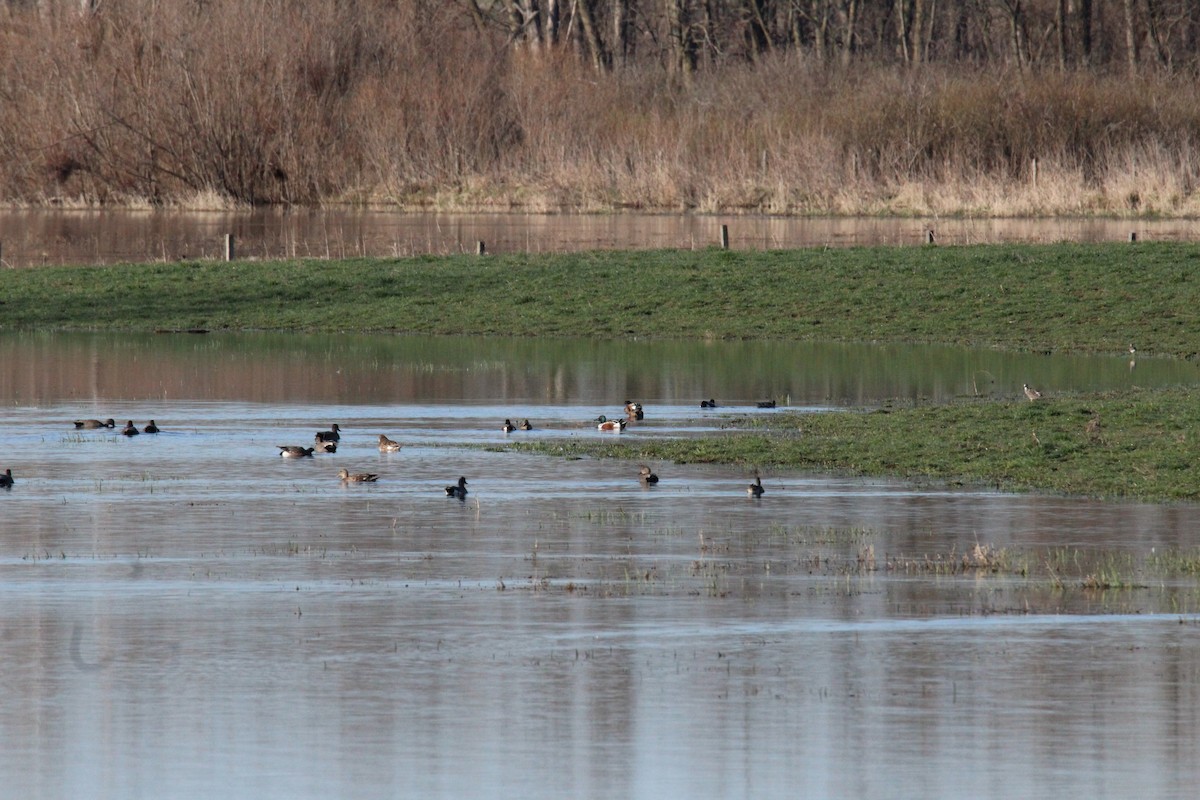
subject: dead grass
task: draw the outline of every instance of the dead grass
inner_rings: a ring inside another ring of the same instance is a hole
[[[458,4],[411,5],[372,0],[357,3],[219,0],[194,5],[115,0],[90,17],[11,10],[0,20],[0,195],[12,203],[90,206],[100,204],[225,208],[231,204],[357,202],[446,209],[607,210],[623,208],[778,213],[1020,216],[1064,214],[1187,215],[1200,214],[1200,84],[1166,75],[1141,77],[930,66],[918,72],[860,63],[848,71],[790,54],[714,65],[687,82],[665,80],[661,65],[645,63],[599,75],[569,52],[533,58],[467,26]]]

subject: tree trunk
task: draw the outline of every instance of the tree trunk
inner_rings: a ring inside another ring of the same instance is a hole
[[[589,57],[595,70],[602,71],[606,68],[608,61],[594,21],[591,5],[594,0],[577,0],[583,37],[587,46]]]
[[[855,35],[858,6],[857,0],[848,0],[845,17],[844,36],[842,44],[841,62],[844,67],[848,67],[851,63],[853,51],[853,40]]]
[[[1057,29],[1058,63],[1060,71],[1066,72],[1069,63],[1068,50],[1068,28],[1067,23],[1070,13],[1069,0],[1057,0],[1055,15],[1055,24]]]
[[[1136,75],[1138,62],[1133,0],[1123,0],[1124,24],[1125,39],[1128,73]]]
[[[762,13],[762,6],[763,0],[746,0],[747,9],[750,19],[750,28],[752,51],[755,56],[771,50],[772,44],[770,32]]]
[[[898,44],[902,61],[906,64],[912,64],[912,54],[909,42],[909,18],[907,6],[907,0],[896,0],[894,10],[897,27]]]
[[[1092,0],[1080,0],[1080,9],[1079,13],[1080,21],[1080,44],[1081,58],[1085,66],[1090,64],[1092,52],[1092,19],[1093,15]]]
[[[686,75],[691,73],[694,67],[688,39],[688,11],[685,5],[686,0],[666,0],[666,7],[668,27],[670,71],[675,74]]]
[[[1164,67],[1170,68],[1172,59],[1167,44],[1163,41],[1158,29],[1155,5],[1155,0],[1145,0],[1147,28],[1150,41],[1154,47],[1159,64]]]
[[[612,0],[610,8],[611,24],[610,49],[613,66],[623,67],[625,63],[626,51],[626,0]]]
[[[559,12],[559,0],[542,0],[544,7],[541,14],[542,18],[542,38],[547,46],[553,48],[558,42],[560,13]]]

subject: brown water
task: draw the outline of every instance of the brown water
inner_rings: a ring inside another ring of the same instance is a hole
[[[359,210],[208,212],[152,211],[0,211],[0,256],[5,266],[160,261],[223,257],[224,235],[232,233],[239,258],[386,256],[474,252],[482,240],[488,252],[554,252],[599,249],[696,248],[718,243],[722,224],[729,226],[730,246],[738,250],[804,247],[924,243],[927,229],[933,229],[940,244],[965,244],[998,242],[1127,241],[1133,232],[1142,240],[1200,240],[1200,220],[1029,219],[923,219],[732,217],[685,214],[568,215],[564,214],[410,214]]]
[[[1097,502],[805,474],[764,474],[765,497],[749,500],[744,469],[651,463],[662,482],[643,488],[632,463],[519,456],[498,448],[520,438],[602,437],[590,420],[633,396],[646,404],[647,418],[620,437],[718,433],[734,414],[759,413],[753,399],[774,390],[813,410],[900,390],[920,397],[969,392],[981,369],[1007,383],[1031,371],[1069,386],[1126,385],[1132,375],[1121,359],[1053,359],[940,349],[726,343],[613,344],[373,337],[0,335],[0,397],[6,405],[4,466],[12,466],[18,484],[0,495],[0,772],[11,797],[1006,797],[1043,795],[1050,786],[1103,797],[1191,797],[1200,774],[1200,595],[1193,580],[1122,591],[1056,590],[1036,562],[1031,576],[884,570],[890,560],[960,553],[979,543],[1045,554],[1055,549],[1132,558],[1196,546],[1196,507]],[[277,444],[305,444],[334,421],[344,429],[338,453],[301,460],[279,459]],[[156,419],[164,433],[126,438],[112,431],[76,432],[74,418]],[[1131,373],[1146,384],[1189,382],[1183,365],[1149,360]],[[335,475],[339,468],[379,473],[378,484],[343,487]],[[442,487],[464,474],[472,491],[465,502],[445,497]],[[503,434],[503,418],[531,418],[535,431]],[[401,453],[378,453],[379,432],[403,442]],[[711,394],[722,407],[702,412],[696,399]],[[874,570],[858,560],[869,545],[879,560]]]

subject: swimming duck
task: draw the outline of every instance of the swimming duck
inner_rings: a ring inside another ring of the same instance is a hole
[[[152,418],[147,425],[143,428],[143,432],[147,434],[157,434],[160,430]]]
[[[640,469],[639,479],[642,483],[651,485],[659,482],[658,476],[652,472],[648,466],[642,465]]]
[[[319,452],[330,453],[336,453],[338,444],[335,442],[317,442],[314,449]]]
[[[768,400],[766,401],[757,401],[757,407],[759,408],[768,409],[776,407],[776,400]]]
[[[1031,402],[1039,399],[1043,396],[1041,392],[1032,388],[1027,384],[1023,384],[1023,390],[1025,395]]]
[[[445,492],[448,497],[453,497],[464,501],[468,491],[466,488],[467,481],[465,477],[460,477],[456,485],[450,485],[445,487]]]
[[[700,404],[700,408],[716,408],[717,406],[716,402],[712,398],[707,400],[702,400]]]
[[[111,428],[115,427],[114,419],[110,418],[103,422],[95,419],[77,420],[73,423],[76,429],[88,429]]]
[[[133,423],[132,420],[129,420],[121,433],[126,436],[133,436],[141,434],[139,430]]]
[[[510,433],[516,430],[516,426],[512,423],[510,419],[505,419],[502,428],[505,433]]]
[[[401,448],[400,443],[387,437],[386,435],[380,434],[378,447],[381,452],[398,452]]]
[[[756,475],[754,482],[747,486],[747,492],[750,497],[755,498],[760,498],[765,492],[765,490],[762,486],[760,476]]]
[[[11,468],[5,470],[4,474],[0,475],[0,488],[11,488],[14,484]]]
[[[317,432],[314,439],[318,442],[335,442],[340,441],[339,425],[335,423],[331,427],[332,430]]]
[[[626,420],[608,420],[603,414],[596,419],[598,423],[598,430],[605,431],[620,432],[624,430],[627,424]]]
[[[643,408],[641,404],[626,399],[624,407],[625,414],[630,418],[637,420],[642,420],[644,416]]]
[[[378,474],[370,473],[359,473],[355,474],[349,473],[347,469],[343,468],[339,471],[339,478],[344,482],[355,482],[359,483],[372,482],[376,482],[378,478]]]
[[[289,458],[312,457],[315,448],[309,447],[308,448],[297,446],[277,446],[280,450],[280,456]]]
[[[519,429],[523,431],[529,431],[533,429],[533,427],[528,419],[523,419],[519,425]]]

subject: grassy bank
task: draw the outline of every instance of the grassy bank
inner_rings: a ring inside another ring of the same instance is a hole
[[[1119,352],[1135,341],[1141,353],[1191,358],[1196,355],[1195,322],[1200,300],[1200,245],[1142,243],[1086,245],[865,248],[760,252],[708,250],[442,257],[329,261],[211,262],[17,270],[4,274],[0,329],[127,330],[185,329],[379,332],[537,336],[817,339],[851,341],[932,342],[1046,352]]]
[[[772,469],[803,470],[870,476],[890,476],[995,487],[1013,491],[1034,490],[1110,498],[1158,500],[1200,500],[1200,467],[1195,456],[1200,440],[1200,408],[1194,391],[1175,389],[1047,398],[1036,402],[959,401],[945,406],[885,409],[871,412],[796,413],[730,421],[740,432],[698,440],[537,442],[515,445],[518,449],[557,455],[607,457],[687,463],[726,463],[740,466],[749,476],[755,468],[762,470],[769,494]]]

